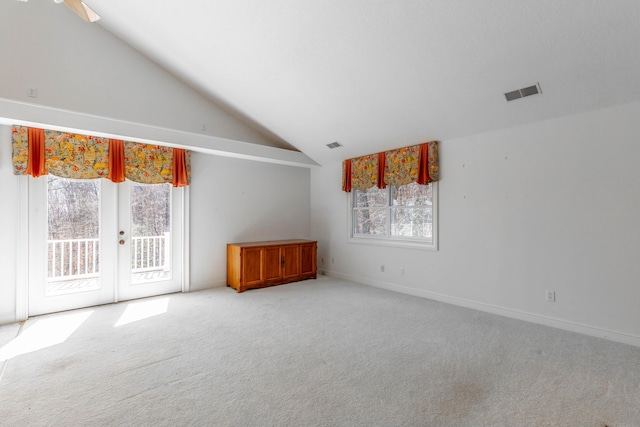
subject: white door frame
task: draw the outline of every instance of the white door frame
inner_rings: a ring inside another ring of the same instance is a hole
[[[28,295],[29,273],[29,264],[28,260],[29,252],[28,240],[29,232],[29,223],[28,219],[29,205],[29,188],[28,181],[29,177],[25,176],[19,176],[18,215],[19,220],[18,225],[19,228],[18,233],[16,253],[17,253],[16,290],[16,321],[25,321],[28,317]]]
[[[184,252],[183,247],[183,228],[180,223],[176,222],[176,218],[182,218],[184,211],[184,191],[170,187],[171,231],[170,247],[171,255],[171,275],[170,279],[147,283],[132,283],[132,273],[129,267],[131,263],[131,240],[132,236],[131,229],[131,196],[134,183],[129,181],[117,184],[117,188],[125,191],[118,191],[118,199],[116,203],[118,208],[117,216],[118,220],[117,230],[113,235],[113,243],[121,239],[125,242],[121,245],[116,244],[117,260],[117,281],[115,301],[129,300],[144,297],[155,292],[162,294],[170,293],[183,290],[183,278],[182,269]]]
[[[18,237],[16,247],[16,251],[18,256],[16,278],[16,321],[23,321],[29,319],[29,241],[29,179],[35,179],[28,176],[19,176],[19,183],[18,206],[19,219],[18,224]],[[180,256],[182,260],[182,292],[186,293],[190,291],[190,258],[189,254],[190,242],[190,196],[189,185],[183,188],[183,196],[181,201],[183,217],[182,226],[177,228],[181,229],[183,242]],[[114,298],[114,302],[118,302],[117,289]]]

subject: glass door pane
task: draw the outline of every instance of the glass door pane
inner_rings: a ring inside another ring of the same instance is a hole
[[[28,181],[28,222],[28,292],[29,304],[28,311],[30,316],[114,302],[115,296],[115,279],[117,247],[117,240],[105,238],[117,235],[117,221],[116,212],[117,200],[116,185],[106,180],[72,180],[49,175]]]
[[[171,188],[170,184],[159,184],[151,185],[132,183],[130,200],[131,206],[131,284],[154,281],[170,280],[172,275],[171,266]]]
[[[57,295],[98,289],[100,285],[100,186],[97,180],[73,180],[47,175],[47,272],[46,295]]]
[[[127,182],[116,184],[104,179],[90,180],[72,180],[50,176],[28,180],[29,217],[28,250],[28,280],[29,316],[181,291],[183,278],[183,249],[182,220],[185,200],[184,191],[167,185],[140,185]]]
[[[181,228],[177,225],[182,224],[183,190],[174,188],[169,184],[141,184],[128,181],[118,185],[118,226],[119,230],[118,271],[118,300],[126,300],[182,291],[182,237]]]

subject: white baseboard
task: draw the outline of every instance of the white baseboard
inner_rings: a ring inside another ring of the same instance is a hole
[[[189,292],[191,292],[209,289],[213,288],[224,287],[226,286],[226,281],[220,281],[216,282],[209,282],[197,284],[191,283],[189,288]]]
[[[351,281],[371,286],[446,303],[515,319],[543,325],[594,337],[601,338],[616,342],[640,347],[640,336],[610,330],[561,319],[493,305],[423,290],[408,287],[396,284],[369,279],[332,271],[322,271],[328,276]]]
[[[17,321],[15,313],[0,313],[0,325],[14,323]]]

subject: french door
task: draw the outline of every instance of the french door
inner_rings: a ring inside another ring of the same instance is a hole
[[[29,316],[181,291],[183,274],[183,235],[182,231],[184,190],[172,188],[169,184],[144,185],[127,181],[118,185],[104,179],[88,180],[73,180],[50,175],[29,180]]]

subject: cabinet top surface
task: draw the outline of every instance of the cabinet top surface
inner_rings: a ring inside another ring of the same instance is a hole
[[[313,240],[295,239],[290,240],[278,240],[255,242],[229,243],[230,246],[247,247],[273,246],[286,245],[295,244],[299,244],[316,243],[318,242]]]

